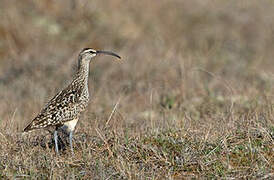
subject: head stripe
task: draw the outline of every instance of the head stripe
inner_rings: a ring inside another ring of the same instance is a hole
[[[88,53],[86,52],[96,53],[96,50],[89,48],[84,48],[81,53]]]

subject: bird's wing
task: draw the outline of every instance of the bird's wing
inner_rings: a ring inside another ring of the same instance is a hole
[[[49,126],[52,126],[60,124],[60,125],[67,121],[77,118],[79,114],[82,110],[84,108],[78,107],[80,106],[79,102],[81,91],[81,87],[80,89],[76,89],[70,88],[69,87],[61,91],[49,101],[43,109],[24,130],[24,131],[28,131],[33,129],[42,128]]]

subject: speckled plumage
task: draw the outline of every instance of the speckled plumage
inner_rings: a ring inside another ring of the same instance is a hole
[[[77,118],[78,120],[80,113],[84,111],[88,104],[89,99],[88,82],[89,65],[88,62],[80,62],[83,60],[80,52],[78,62],[79,60],[79,65],[78,70],[74,79],[66,88],[59,92],[56,96],[52,98],[42,110],[24,130],[25,131],[29,131],[34,129],[45,128],[49,128],[53,126],[58,127],[62,126],[65,122],[73,120]]]
[[[50,131],[54,130],[55,151],[58,155],[58,136],[57,132],[59,127],[61,127],[66,130],[69,134],[69,141],[72,153],[73,153],[72,138],[73,132],[77,123],[79,119],[80,114],[85,110],[88,104],[89,98],[88,84],[89,64],[90,60],[99,54],[105,54],[114,56],[120,58],[117,54],[109,51],[97,51],[90,48],[84,48],[80,53],[78,59],[78,69],[75,77],[71,83],[63,90],[59,92],[56,96],[51,99],[48,103],[41,111],[31,122],[24,130],[25,132],[36,129],[44,128]]]

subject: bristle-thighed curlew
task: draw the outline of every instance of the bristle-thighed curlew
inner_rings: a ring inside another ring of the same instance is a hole
[[[89,48],[84,48],[80,53],[78,59],[78,69],[75,77],[71,83],[64,89],[58,93],[52,98],[35,118],[31,122],[24,130],[25,132],[36,129],[40,129],[44,128],[48,130],[54,130],[55,151],[58,155],[58,139],[57,130],[61,127],[66,129],[69,134],[69,142],[72,153],[73,153],[72,138],[73,132],[77,123],[79,119],[80,114],[85,110],[88,104],[89,98],[88,82],[89,68],[89,64],[92,58],[100,54],[105,54],[121,58],[120,56],[112,52],[108,51],[104,51],[96,50]]]

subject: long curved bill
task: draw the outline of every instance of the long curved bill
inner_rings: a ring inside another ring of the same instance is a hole
[[[121,59],[121,57],[115,53],[109,51],[97,50],[96,53],[99,54],[104,54],[114,56],[120,59]]]

